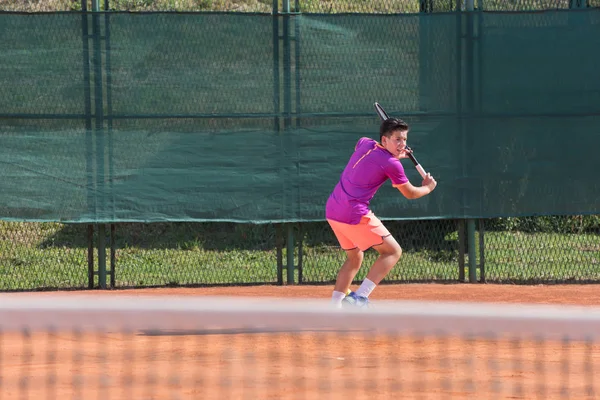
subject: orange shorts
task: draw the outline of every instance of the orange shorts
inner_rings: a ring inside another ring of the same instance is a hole
[[[383,238],[390,235],[390,233],[380,220],[371,212],[362,217],[359,223],[355,225],[343,223],[327,219],[343,250],[349,250],[357,248],[364,251],[375,245],[379,245],[383,243]]]

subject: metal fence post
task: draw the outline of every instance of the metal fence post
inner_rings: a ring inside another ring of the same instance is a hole
[[[287,285],[294,284],[295,279],[294,274],[295,270],[294,259],[295,241],[294,239],[293,224],[289,223],[287,227],[287,239],[286,243],[287,253],[286,261],[287,267]]]
[[[92,16],[93,46],[94,94],[95,125],[96,141],[96,185],[97,193],[101,196],[99,208],[103,214],[105,211],[105,199],[104,180],[105,171],[104,148],[104,113],[102,69],[101,29],[100,24],[100,7],[99,0],[92,0]],[[100,288],[106,289],[106,249],[105,232],[106,226],[103,224],[98,224],[98,283]]]
[[[291,115],[292,107],[291,84],[291,54],[290,31],[290,4],[289,0],[284,0],[282,4],[283,20],[283,76],[284,82],[283,81],[284,116],[285,114],[284,125],[285,130],[290,129],[292,120]]]
[[[419,111],[426,112],[431,108],[431,98],[432,96],[430,84],[431,80],[431,70],[432,60],[434,56],[430,49],[430,27],[431,21],[425,18],[423,14],[432,13],[433,11],[433,0],[420,0],[420,7],[419,11],[421,15],[419,17],[419,104]]]
[[[461,184],[464,186],[466,181],[466,175],[468,166],[466,165],[467,157],[467,151],[466,130],[464,118],[463,97],[468,90],[465,86],[467,80],[463,73],[464,42],[463,27],[463,19],[462,2],[457,0],[455,5],[456,21],[456,58],[457,62],[456,67],[456,85],[457,89],[456,96],[456,112],[457,124],[461,146]],[[466,217],[459,222],[459,281],[465,282],[464,259],[465,249],[468,254],[468,243],[472,242],[469,237],[468,228],[469,221]],[[466,186],[461,189],[461,201],[463,214],[468,214]],[[464,248],[467,243],[467,249]],[[469,264],[469,273],[471,268]]]
[[[92,123],[91,100],[89,42],[89,32],[87,8],[87,0],[81,0],[82,13],[81,15],[83,66],[84,109],[85,115],[85,138],[86,150],[85,150],[87,185],[87,211],[90,216],[94,214],[96,206],[95,203],[93,172],[93,138]],[[93,242],[94,226],[88,223],[87,228],[88,254],[88,289],[94,288],[94,246]]]
[[[283,89],[284,123],[284,151],[290,150],[291,146],[290,130],[292,126],[292,94],[291,57],[290,18],[291,9],[289,0],[282,0],[283,26]],[[286,252],[287,284],[294,284],[295,278],[295,271],[294,254],[295,248],[294,229],[292,223],[287,223],[287,229]],[[288,193],[284,196],[290,198],[286,202],[288,206],[286,211],[291,213],[293,203],[292,199],[293,197],[292,188],[287,184],[284,190]],[[285,179],[289,181],[287,178],[288,172]],[[287,166],[284,167],[289,170]]]
[[[294,25],[294,42],[295,58],[294,62],[295,68],[295,115],[295,126],[300,128],[301,122],[299,117],[301,110],[301,90],[300,61],[301,57],[300,50],[301,43],[300,42],[300,26],[296,17]],[[295,12],[300,13],[299,0],[295,0]]]
[[[280,130],[280,120],[279,116],[280,108],[280,79],[279,40],[279,31],[278,0],[273,0],[273,7],[272,11],[273,17],[272,25],[273,45],[273,83],[274,91],[273,95],[274,121],[274,129],[278,134]]]
[[[94,245],[93,241],[94,229],[94,225],[88,223],[87,228],[88,254],[88,288],[93,290],[94,286]]]
[[[116,254],[116,240],[115,236],[116,228],[115,224],[110,224],[110,269],[109,273],[110,277],[110,284],[111,288],[115,288],[115,284]]]
[[[480,276],[479,281],[484,284],[486,280],[485,275],[485,244],[484,240],[485,224],[484,219],[479,219],[479,268]]]
[[[465,282],[465,243],[466,242],[465,237],[466,237],[465,232],[465,220],[460,218],[457,222],[458,236],[459,256],[458,260],[459,272],[459,282]]]
[[[111,89],[112,85],[111,64],[110,27],[109,0],[104,0],[104,30],[105,28],[104,36],[106,83],[106,114],[108,145],[108,174],[109,178],[108,183],[110,195],[110,208],[112,221],[116,221],[115,213],[114,190],[113,191],[114,175],[114,148],[113,133],[112,104],[112,96]],[[107,271],[110,278],[110,287],[114,289],[115,285],[116,253],[115,234],[116,230],[115,223],[109,224],[110,234],[110,270]]]
[[[469,119],[466,124],[465,129],[466,139],[471,136],[473,121],[472,117],[474,112],[474,71],[475,67],[474,62],[474,0],[466,0],[465,5],[466,28],[465,43],[465,69],[466,109]],[[469,264],[468,268],[469,272],[469,282],[473,283],[477,282],[477,269],[475,225],[475,221],[472,217],[467,220],[467,232],[468,254]],[[462,156],[468,159],[468,151],[466,148]],[[468,146],[468,140],[465,140],[465,146]]]
[[[106,266],[106,230],[105,232],[106,224],[99,224],[98,227],[98,284],[101,289],[106,289],[107,285],[106,286],[107,281],[106,279],[107,275]]]
[[[283,233],[282,224],[276,224],[276,251],[277,273],[277,285],[283,285],[283,271],[284,267],[283,262]]]
[[[477,267],[476,246],[475,239],[476,241],[475,228],[475,220],[471,218],[467,220],[467,232],[468,256],[469,264],[468,262],[469,278],[469,282],[473,283],[477,282]]]
[[[473,39],[475,43],[474,52],[474,57],[473,62],[476,69],[477,77],[473,79],[476,98],[474,102],[475,110],[480,116],[483,110],[483,65],[482,49],[483,47],[483,20],[484,16],[483,11],[483,0],[477,0],[477,13],[473,13],[475,19],[477,17],[476,23],[473,24],[474,34]],[[479,237],[479,282],[485,283],[485,269],[484,265],[485,255],[485,247],[484,236],[485,232],[484,221],[481,217],[478,221]]]

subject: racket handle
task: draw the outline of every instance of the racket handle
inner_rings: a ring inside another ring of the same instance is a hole
[[[406,148],[410,151],[408,154],[408,156],[415,166],[415,167],[424,180],[427,174],[424,169],[417,160],[416,158],[409,147]]]
[[[424,169],[420,164],[415,165],[415,166],[417,170],[424,180],[427,174]]]

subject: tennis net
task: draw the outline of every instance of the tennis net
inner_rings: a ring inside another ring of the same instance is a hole
[[[600,397],[600,310],[595,308],[521,305],[490,305],[462,303],[380,302],[367,311],[330,309],[326,301],[250,298],[90,296],[8,294],[0,297],[0,399],[370,399],[513,399],[591,399]]]

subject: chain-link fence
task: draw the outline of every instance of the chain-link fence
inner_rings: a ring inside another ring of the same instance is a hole
[[[345,257],[326,222],[288,224],[178,223],[116,224],[104,230],[107,287],[199,286],[259,284],[317,284],[333,282]],[[403,248],[403,257],[384,282],[464,282],[470,280],[472,267],[476,281],[500,283],[575,283],[600,281],[600,217],[563,216],[557,217],[504,218],[482,220],[476,227],[473,263],[469,261],[468,238],[461,220],[387,221],[386,225]],[[99,286],[98,259],[99,231],[86,224],[31,223],[3,222],[0,226],[0,291],[47,289],[81,289]],[[357,280],[364,277],[377,254],[374,250],[368,250]],[[294,265],[289,275],[287,264]]]
[[[485,220],[483,225],[485,229],[483,248],[484,258],[478,261],[478,267],[483,266],[485,281],[492,282],[536,283],[575,282],[597,282],[600,277],[600,228],[598,216],[564,216],[562,217],[534,217],[493,219]]]
[[[518,11],[551,10],[575,8],[600,7],[600,0],[404,0],[400,1],[392,0],[291,0],[287,2],[280,0],[274,2],[270,0],[227,1],[221,0],[211,1],[193,0],[98,0],[99,9],[109,11],[134,11],[138,12],[157,11],[178,11],[182,12],[199,11],[258,13],[269,13],[282,10],[287,6],[291,12],[332,14],[336,13],[387,13],[448,12],[460,9],[464,10],[470,8],[487,11]],[[38,12],[61,11],[82,11],[82,2],[74,0],[55,0],[33,1],[0,0],[0,11],[15,11]],[[93,0],[87,0],[87,8],[92,10]]]
[[[101,286],[123,287],[250,284],[326,283],[334,281],[344,256],[326,222],[311,222],[288,224],[182,223],[124,223],[102,226],[43,222],[0,222],[0,290],[77,289]],[[453,282],[473,280],[491,282],[535,283],[600,281],[600,223],[597,216],[556,216],[546,217],[485,219],[475,226],[475,234],[468,234],[463,220],[387,221],[386,225],[404,249],[403,257],[385,282]],[[600,0],[589,0],[585,3],[575,0],[483,0],[471,2],[441,1],[320,1],[304,0],[290,3],[290,11],[297,13],[386,13],[449,12],[468,9],[491,11],[518,11],[600,7]],[[225,11],[270,13],[283,11],[283,4],[266,1],[226,2],[139,0],[100,1],[100,9],[116,11]],[[81,11],[81,2],[67,0],[51,0],[44,2],[0,0],[0,10],[33,12],[64,11]],[[452,81],[432,63],[429,67],[430,84],[446,92],[453,92]],[[56,106],[48,95],[22,102],[33,109]],[[434,54],[452,57],[453,47],[446,45],[440,33]],[[377,253],[371,249],[366,255],[364,267],[356,278],[362,279]],[[145,136],[139,140],[140,146],[158,146],[156,137]],[[325,53],[315,53],[314,59],[307,57],[304,62],[316,68]],[[76,201],[66,191],[57,191],[56,196],[65,197],[65,203]],[[66,121],[53,121],[50,128],[65,129]],[[140,155],[139,149],[121,148],[122,152]],[[82,158],[72,171],[85,171]],[[28,127],[45,121],[34,119],[26,121]],[[31,34],[46,35],[42,28]],[[10,31],[10,26],[2,25],[5,34]],[[138,122],[116,121],[117,125]],[[8,215],[16,220],[24,215]],[[68,156],[57,151],[61,159]],[[135,102],[123,102],[134,107]],[[24,35],[16,30],[13,35]],[[88,11],[93,3],[88,1]],[[49,171],[56,175],[61,171]]]

